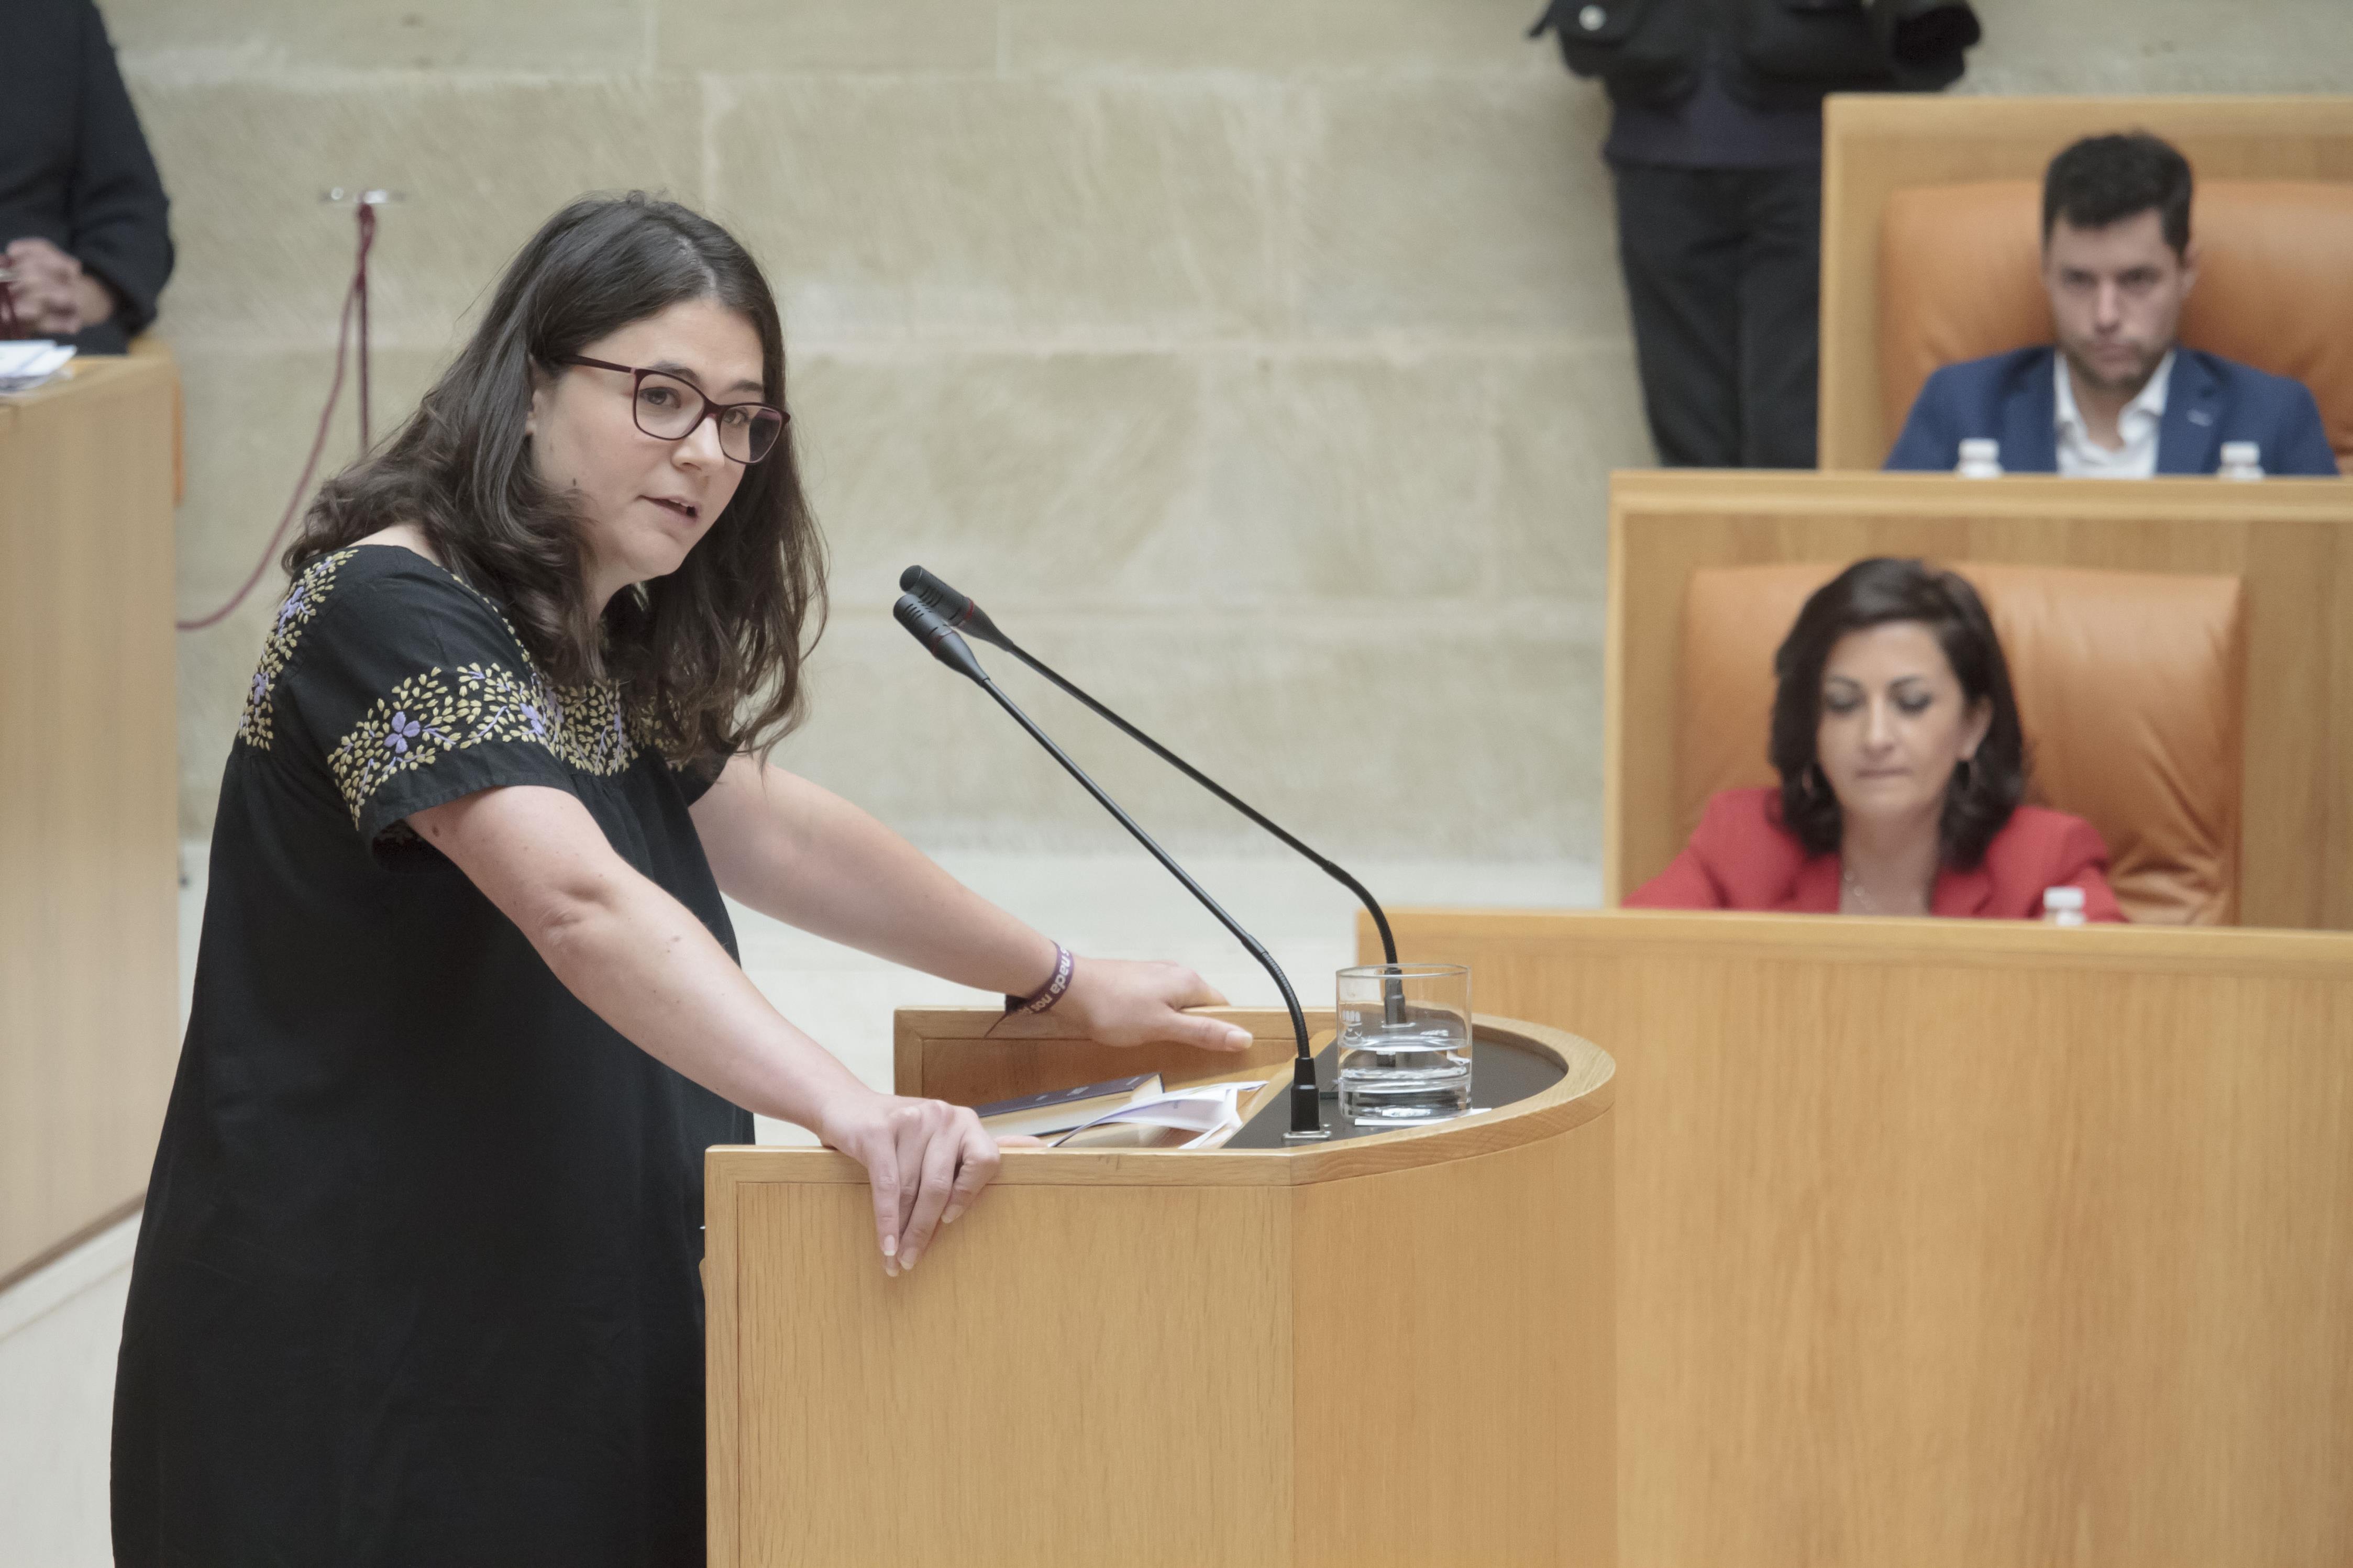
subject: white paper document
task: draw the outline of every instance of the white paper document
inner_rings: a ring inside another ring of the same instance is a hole
[[[61,345],[47,340],[26,340],[18,341],[0,341],[0,394],[28,391],[57,376],[78,352],[72,345]]]
[[[1053,1141],[1056,1147],[1208,1149],[1223,1143],[1242,1127],[1241,1106],[1245,1098],[1264,1087],[1265,1079],[1195,1086],[1136,1099]],[[1196,1135],[1187,1140],[1176,1136],[1186,1131]]]

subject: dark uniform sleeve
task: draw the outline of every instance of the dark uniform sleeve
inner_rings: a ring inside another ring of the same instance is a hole
[[[167,199],[116,63],[115,54],[95,5],[83,0],[78,147],[67,194],[69,241],[65,247],[112,289],[120,303],[115,320],[126,338],[143,329],[155,316],[158,297],[173,269],[174,255],[167,226]]]
[[[578,793],[562,748],[603,747],[625,756],[631,744],[617,697],[593,690],[570,699],[599,709],[565,719],[559,697],[532,665],[493,604],[424,562],[339,584],[332,580],[339,560],[331,556],[302,574],[289,599],[300,632],[269,695],[292,766],[324,769],[358,833],[386,868],[408,868],[415,842],[405,820],[413,813],[492,787],[538,785]]]

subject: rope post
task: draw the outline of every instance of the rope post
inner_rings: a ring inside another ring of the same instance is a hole
[[[355,209],[358,233],[353,287],[357,301],[358,336],[358,411],[361,449],[364,455],[372,447],[369,307],[367,257],[373,244],[375,226],[375,203],[364,198]]]
[[[261,581],[308,492],[329,433],[343,385],[354,315],[357,319],[358,395],[361,450],[364,455],[372,446],[370,397],[367,264],[376,231],[375,207],[400,199],[398,193],[378,188],[347,190],[336,186],[322,194],[322,202],[338,205],[348,202],[354,205],[357,237],[353,274],[343,299],[331,384],[308,456],[281,519],[253,571],[227,602],[208,615],[174,622],[181,633],[206,629],[227,618]]]
[[[347,192],[341,186],[325,192],[322,200],[338,205],[348,200],[353,206],[358,235],[352,288],[356,305],[358,379],[357,392],[360,446],[363,455],[372,448],[372,376],[370,363],[370,309],[367,265],[377,226],[376,207],[400,199],[397,193],[383,188],[354,189]]]

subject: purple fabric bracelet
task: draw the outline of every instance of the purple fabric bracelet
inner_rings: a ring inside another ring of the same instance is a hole
[[[1048,983],[1034,994],[1027,998],[1007,995],[1006,1009],[1008,1013],[1022,1009],[1032,1014],[1042,1014],[1051,1009],[1067,991],[1074,968],[1074,956],[1067,948],[1056,942],[1056,967]]]

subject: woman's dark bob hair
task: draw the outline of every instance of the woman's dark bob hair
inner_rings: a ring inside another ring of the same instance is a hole
[[[1780,775],[1782,821],[1812,856],[1838,850],[1843,827],[1839,802],[1818,764],[1817,744],[1824,668],[1835,644],[1848,633],[1893,622],[1919,622],[1935,636],[1957,678],[1967,704],[1989,703],[1990,724],[1971,762],[1957,768],[1947,786],[1938,830],[1943,862],[1959,869],[1974,868],[2024,796],[2029,762],[2008,668],[1992,623],[1974,588],[1961,577],[1915,560],[1873,558],[1855,563],[1810,597],[1774,658],[1778,686],[1771,723],[1770,758]]]
[[[705,761],[771,745],[797,723],[803,707],[802,667],[825,616],[823,544],[801,490],[789,428],[765,458],[745,469],[733,498],[676,572],[616,595],[602,610],[588,602],[582,523],[567,499],[535,476],[527,428],[534,367],[544,374],[605,335],[684,301],[711,299],[746,318],[762,343],[764,401],[786,407],[780,315],[756,263],[725,229],[684,206],[637,194],[579,199],[552,217],[511,264],[471,340],[389,442],[324,485],[283,562],[289,572],[389,525],[414,522],[460,576],[500,602],[542,671],[558,687],[617,679],[630,714],[673,762]]]

